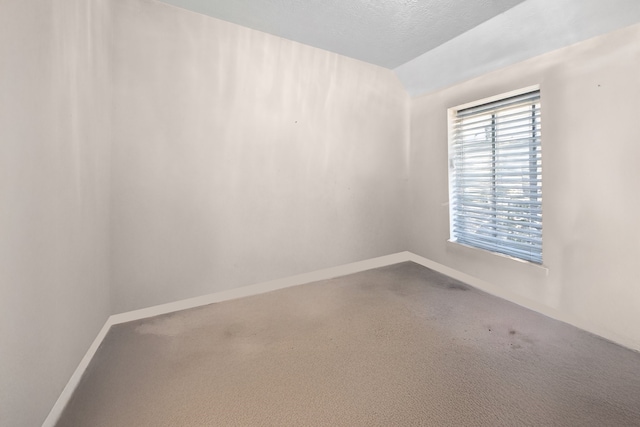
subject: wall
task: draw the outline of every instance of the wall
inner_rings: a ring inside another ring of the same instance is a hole
[[[114,0],[114,69],[115,95],[113,163],[112,236],[113,305],[115,313],[393,253],[404,249],[404,215],[407,161],[409,99],[395,75],[388,70],[153,1]]]
[[[109,171],[106,43],[102,34],[109,16],[102,1],[44,0],[0,0],[0,235],[0,426],[35,426],[41,424],[83,355],[109,315],[108,276],[108,203]]]
[[[637,187],[640,177],[637,161],[640,157],[640,128],[636,125],[640,112],[640,43],[640,24],[567,47],[413,100],[411,126],[410,204],[411,226],[409,250],[444,265],[492,284],[498,294],[513,294],[535,306],[548,307],[561,317],[611,339],[640,349],[640,275],[637,264],[640,254],[640,229],[637,224],[640,195]],[[448,243],[447,108],[534,84],[540,84],[542,94],[544,257],[544,268]]]

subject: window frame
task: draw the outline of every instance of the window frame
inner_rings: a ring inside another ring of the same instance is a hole
[[[542,157],[542,140],[537,145],[540,164],[540,205],[539,209],[540,217],[540,259],[524,258],[513,254],[477,246],[467,242],[458,242],[454,228],[456,220],[459,216],[456,210],[455,199],[455,191],[456,187],[454,173],[456,126],[456,121],[460,111],[498,102],[510,98],[527,94],[533,92],[538,92],[538,99],[536,103],[542,110],[542,97],[540,85],[533,85],[466,103],[448,109],[447,113],[448,127],[448,153],[449,225],[449,237],[448,242],[467,247],[475,251],[481,251],[511,259],[536,266],[543,266],[544,258],[542,216],[542,190],[543,186]],[[540,133],[541,126],[539,120],[534,132]],[[495,173],[495,165],[492,163],[490,173]],[[495,180],[490,191],[495,191]],[[495,154],[496,150],[495,146],[491,150]],[[491,129],[495,132],[495,123]],[[528,175],[523,171],[523,176]]]

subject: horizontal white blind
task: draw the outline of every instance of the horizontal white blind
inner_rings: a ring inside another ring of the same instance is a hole
[[[508,255],[536,263],[542,263],[542,174],[540,104],[539,90],[528,93],[457,111],[453,126],[453,142],[451,146],[451,168],[452,222],[451,227],[453,240],[459,243]]]

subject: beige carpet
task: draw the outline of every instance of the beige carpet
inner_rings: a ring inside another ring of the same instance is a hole
[[[62,426],[492,426],[640,426],[640,354],[627,350],[577,329],[473,289],[414,263],[404,263],[334,279],[119,325],[111,329],[57,425]]]

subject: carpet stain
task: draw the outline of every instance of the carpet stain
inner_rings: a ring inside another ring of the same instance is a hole
[[[230,325],[225,328],[223,334],[225,338],[232,338],[236,337],[241,333],[244,328],[245,327],[241,324],[239,323],[235,323]]]
[[[447,288],[453,290],[466,291],[470,290],[470,287],[461,283],[457,282],[450,282],[449,284],[448,282]]]
[[[585,332],[467,286],[416,264],[402,264],[113,326],[108,333],[56,426],[155,427],[181,425],[253,425],[306,426],[435,425],[512,426],[516,425],[591,426],[615,425],[640,426],[640,355]]]

